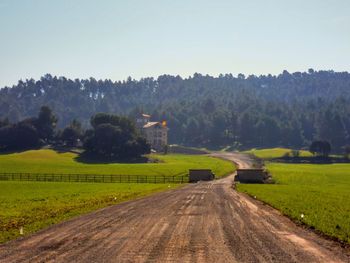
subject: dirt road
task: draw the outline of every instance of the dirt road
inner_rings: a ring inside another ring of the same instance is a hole
[[[350,262],[349,251],[339,247],[336,243],[322,239],[311,232],[300,228],[274,210],[244,195],[238,193],[232,189],[233,175],[226,178],[211,182],[188,185],[183,188],[162,193],[149,197],[112,206],[49,228],[21,240],[17,240],[0,246],[0,262],[189,262]],[[230,155],[224,157],[234,160],[242,166],[250,165],[238,156]]]
[[[219,158],[225,159],[233,162],[241,169],[246,169],[253,168],[255,161],[250,155],[246,154],[231,152],[216,152],[218,153],[213,153],[209,155],[212,156]]]

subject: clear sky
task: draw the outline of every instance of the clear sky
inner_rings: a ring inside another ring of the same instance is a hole
[[[18,79],[38,78],[46,73],[73,78],[86,78],[91,77],[116,80],[126,79],[129,75],[137,79],[142,77],[166,74],[180,75],[186,77],[196,72],[214,75],[225,73],[264,74],[268,73],[277,74],[286,69],[291,72],[296,71],[304,71],[309,68],[342,71],[350,71],[350,0],[205,0],[199,1],[187,0],[14,0],[0,0],[0,87],[17,83]]]

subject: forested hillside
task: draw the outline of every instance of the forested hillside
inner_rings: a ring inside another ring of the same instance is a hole
[[[283,73],[277,76],[245,76],[240,74],[236,77],[230,74],[215,77],[197,74],[185,79],[178,76],[162,75],[158,79],[148,78],[137,80],[129,79],[125,81],[97,80],[91,78],[87,80],[71,80],[64,77],[54,77],[48,74],[38,80],[19,81],[17,85],[0,89],[0,118],[8,117],[11,122],[36,115],[42,105],[48,105],[58,117],[58,127],[64,127],[74,119],[79,119],[86,128],[90,117],[97,112],[106,112],[133,116],[141,111],[151,114],[154,120],[168,120],[170,142],[194,146],[216,147],[229,145],[243,148],[280,146],[291,147],[300,147],[308,145],[312,140],[319,139],[328,140],[334,149],[338,149],[350,143],[350,74],[346,72],[320,71],[309,70],[308,72]]]

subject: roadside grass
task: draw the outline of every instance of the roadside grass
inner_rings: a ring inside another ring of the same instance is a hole
[[[280,158],[284,156],[284,155],[288,153],[291,154],[292,149],[284,148],[269,148],[265,149],[253,149],[246,151],[243,152],[246,153],[252,154],[259,158],[263,159],[267,159]],[[310,157],[313,155],[309,152],[304,150],[299,150],[300,153],[300,157]]]
[[[60,183],[2,181],[0,181],[0,244],[20,236],[20,228],[23,227],[24,235],[30,234],[50,225],[66,220],[75,216],[89,212],[104,207],[169,189],[180,186],[169,184],[129,184],[77,183]]]
[[[70,152],[61,153],[48,149],[32,150],[19,153],[5,154],[0,155],[0,173],[44,173],[67,174],[105,174],[128,175],[173,176],[178,174],[187,173],[189,168],[199,168],[212,169],[215,174],[219,177],[226,175],[234,170],[232,163],[224,160],[202,155],[182,155],[178,154],[158,155],[150,155],[151,158],[161,160],[161,162],[155,163],[120,163],[94,164],[79,162],[77,160],[78,155]]]
[[[237,189],[265,202],[279,210],[284,214],[297,221],[324,233],[329,236],[345,242],[350,243],[350,164],[329,164],[325,165],[307,164],[296,164],[268,163],[267,167],[276,181],[276,184],[267,184],[263,185],[253,184],[237,184]]]

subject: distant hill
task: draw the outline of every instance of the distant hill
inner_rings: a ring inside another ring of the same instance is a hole
[[[8,117],[13,122],[27,117],[35,116],[42,105],[49,105],[59,118],[59,126],[64,127],[73,119],[78,119],[87,127],[91,116],[97,112],[107,112],[133,116],[142,111],[151,114],[155,120],[167,119],[169,127],[169,142],[197,146],[215,146],[234,145],[242,147],[272,147],[276,146],[293,147],[307,146],[310,141],[316,138],[329,140],[336,149],[350,143],[350,76],[349,72],[315,71],[311,69],[307,72],[283,73],[277,76],[268,75],[247,77],[241,74],[236,77],[230,74],[220,75],[219,77],[197,74],[185,79],[178,76],[163,75],[156,78],[145,78],[137,81],[130,78],[125,81],[97,80],[92,78],[85,80],[77,79],[73,80],[62,77],[55,77],[48,74],[37,80],[20,81],[13,88],[6,87],[0,90],[0,118]]]

